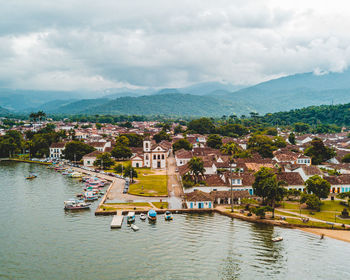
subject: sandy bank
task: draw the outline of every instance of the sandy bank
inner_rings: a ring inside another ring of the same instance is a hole
[[[321,234],[324,234],[326,238],[327,237],[333,238],[339,240],[347,242],[350,242],[350,231],[344,230],[333,230],[329,229],[313,228],[297,228],[300,230],[311,233],[321,236]]]

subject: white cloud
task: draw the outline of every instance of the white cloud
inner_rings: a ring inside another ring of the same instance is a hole
[[[284,75],[306,72],[322,73],[326,71],[342,71],[348,68],[350,60],[350,37],[348,33],[350,25],[350,13],[349,4],[345,1],[259,1],[228,0],[208,1],[191,0],[171,2],[161,0],[141,1],[95,1],[87,0],[37,1],[8,1],[2,4],[0,14],[0,85],[15,88],[48,89],[79,89],[96,90],[113,87],[173,87],[208,81],[225,81],[236,84],[252,84]]]

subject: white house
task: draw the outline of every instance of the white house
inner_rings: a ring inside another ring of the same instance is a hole
[[[103,152],[107,151],[106,150],[106,148],[110,148],[111,146],[111,142],[101,141],[97,141],[99,142],[92,142],[88,144],[93,147],[98,151]]]
[[[61,142],[57,142],[59,143],[55,143],[51,144],[50,149],[49,147],[50,153],[49,157],[52,159],[61,159],[63,156],[63,152],[65,148],[65,144],[67,143]]]
[[[213,208],[213,201],[211,195],[208,193],[203,192],[199,190],[196,190],[196,191],[189,193],[186,194],[185,197],[187,208],[192,209],[198,209],[209,208]]]
[[[98,155],[102,153],[101,151],[96,151],[98,150],[94,151],[82,157],[84,166],[88,167],[92,167],[94,163],[95,162]]]

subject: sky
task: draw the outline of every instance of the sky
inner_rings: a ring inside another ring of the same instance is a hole
[[[0,87],[19,89],[64,90],[86,90],[97,91],[112,88],[149,88],[180,87],[203,82],[216,81],[238,85],[251,85],[271,79],[296,73],[311,72],[318,74],[344,71],[350,63],[350,1],[278,0],[274,1],[256,0],[190,0],[186,1],[148,0],[93,0],[59,0],[55,1],[39,0],[8,1],[0,0]]]

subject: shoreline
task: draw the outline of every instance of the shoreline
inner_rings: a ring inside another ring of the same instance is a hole
[[[334,230],[330,229],[314,228],[301,228],[297,227],[294,229],[297,229],[306,232],[311,233],[315,235],[321,236],[323,233],[325,237],[326,237],[334,239],[341,241],[350,243],[350,232],[345,230]]]

